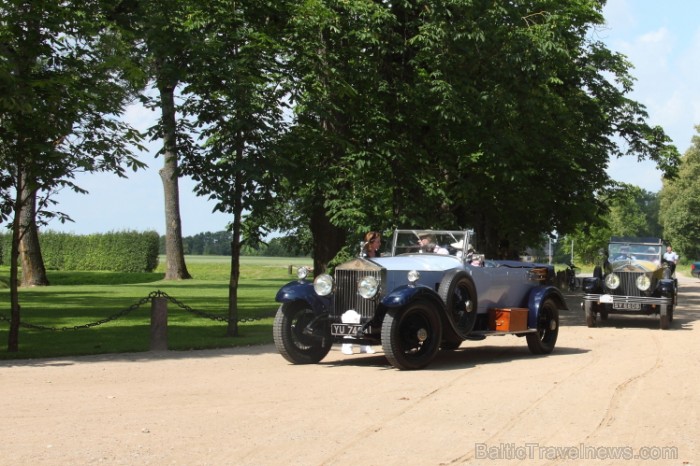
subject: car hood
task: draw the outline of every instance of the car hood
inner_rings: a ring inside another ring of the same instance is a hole
[[[389,270],[399,270],[438,271],[443,271],[455,268],[461,265],[461,261],[457,257],[448,255],[428,254],[413,254],[409,255],[404,255],[388,257],[382,257],[371,259],[371,261]]]
[[[654,262],[642,260],[624,260],[620,261],[615,261],[611,264],[613,272],[653,272],[659,269],[659,265],[655,264]]]

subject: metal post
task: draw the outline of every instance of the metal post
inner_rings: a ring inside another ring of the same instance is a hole
[[[572,238],[571,245],[571,263],[574,263],[574,241]]]
[[[151,313],[150,342],[150,351],[168,351],[167,334],[167,299],[163,297],[157,297],[152,299]]]

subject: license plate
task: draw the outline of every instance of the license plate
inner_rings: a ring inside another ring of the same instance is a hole
[[[356,336],[362,327],[362,324],[347,324],[337,323],[339,324],[333,323],[335,324],[331,324],[331,334],[335,336]]]
[[[613,309],[624,310],[641,310],[641,304],[637,303],[618,302],[613,304]]]

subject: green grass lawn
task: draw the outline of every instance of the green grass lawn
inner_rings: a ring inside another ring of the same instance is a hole
[[[248,257],[242,258],[238,305],[239,336],[226,337],[227,322],[200,316],[228,317],[230,257],[212,256],[186,256],[186,263],[193,280],[164,281],[164,257],[156,272],[132,274],[105,272],[72,272],[48,271],[49,287],[20,288],[21,322],[18,353],[7,353],[7,344],[10,310],[8,281],[10,269],[0,266],[0,359],[12,359],[148,351],[150,344],[150,293],[162,291],[175,301],[168,304],[168,345],[170,350],[188,350],[262,344],[272,342],[272,317],[278,305],[274,300],[277,289],[295,278],[295,270],[290,276],[289,266],[311,265],[311,259]],[[93,326],[87,326],[113,317],[118,317]]]

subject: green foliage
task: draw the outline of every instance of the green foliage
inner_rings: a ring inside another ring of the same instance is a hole
[[[662,229],[658,222],[659,194],[650,192],[633,185],[625,184],[619,184],[617,189],[608,191],[600,197],[600,202],[604,209],[602,209],[597,221],[585,225],[576,231],[565,236],[562,240],[566,254],[570,257],[572,240],[574,244],[575,260],[584,263],[596,263],[600,258],[600,249],[606,250],[611,236],[650,237],[662,237]]]
[[[564,234],[598,221],[601,198],[614,184],[606,172],[609,158],[627,155],[654,160],[670,177],[675,171],[679,156],[661,129],[648,126],[644,107],[626,97],[633,81],[628,60],[595,41],[595,28],[603,26],[602,4],[585,0],[488,3],[456,0],[431,3],[349,1],[303,2],[292,13],[290,43],[290,94],[295,108],[294,121],[285,141],[286,159],[295,162],[275,200],[285,207],[277,218],[281,224],[289,220],[290,206],[300,226],[312,224],[314,236],[330,242],[333,232],[320,230],[316,218],[322,214],[350,240],[363,231],[401,226],[470,227],[477,229],[481,249],[493,256],[505,244],[514,250],[539,242],[542,235],[554,230]]]
[[[673,180],[666,181],[661,192],[661,205],[660,219],[664,227],[665,239],[671,243],[680,256],[692,260],[700,258],[700,206],[700,200],[698,196],[700,175],[700,136],[695,135],[692,140],[692,144],[682,157],[678,177]],[[700,131],[700,126],[696,126],[696,131]]]
[[[61,270],[65,271],[80,270],[86,271],[93,270],[136,273],[141,272],[152,272],[158,265],[158,248],[159,238],[157,232],[136,232],[132,231],[112,232],[103,234],[77,235],[48,231],[40,234],[40,244],[46,268],[50,270]],[[0,250],[9,251],[11,236],[3,233],[0,237]],[[0,254],[0,258],[7,256],[7,254]],[[8,265],[5,261],[0,263]]]

